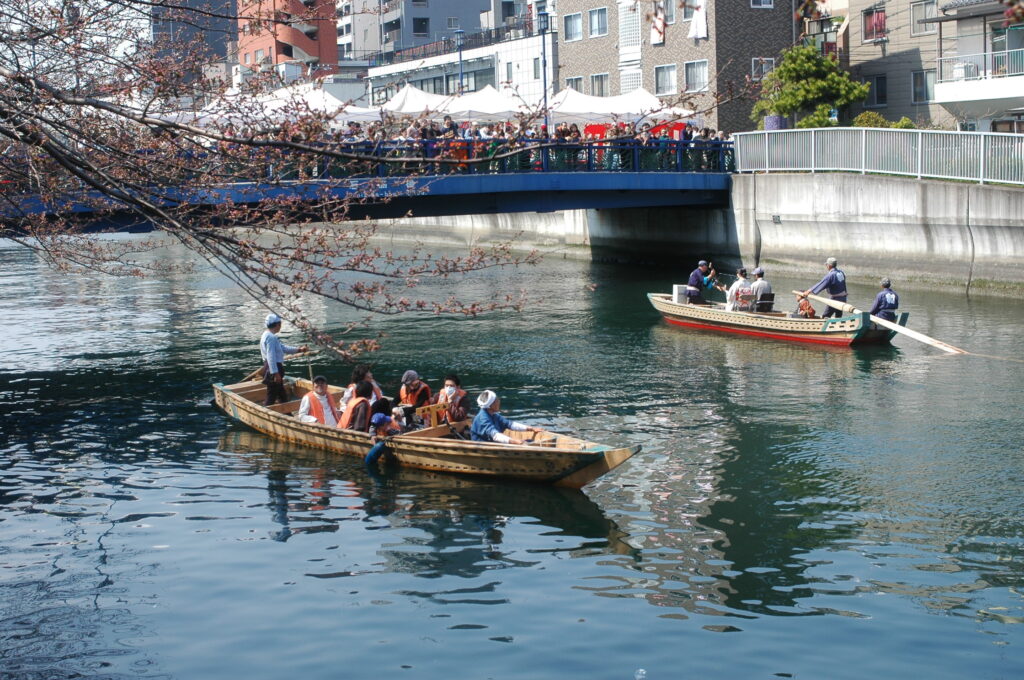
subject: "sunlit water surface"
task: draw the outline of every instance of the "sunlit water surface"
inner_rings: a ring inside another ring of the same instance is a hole
[[[472,393],[496,387],[510,416],[613,444],[641,443],[644,452],[580,492],[401,471],[372,477],[359,461],[279,443],[230,423],[209,405],[211,382],[236,380],[256,366],[262,309],[209,270],[141,282],[53,273],[30,254],[5,244],[0,247],[0,427],[0,678],[11,678],[481,678],[579,677],[629,680],[642,667],[649,678],[1024,678],[1024,434],[1020,362],[974,356],[952,357],[900,337],[892,348],[832,350],[668,328],[647,304],[644,294],[681,280],[686,271],[649,271],[551,258],[535,269],[495,272],[451,286],[465,296],[527,289],[536,300],[527,311],[472,319],[402,317],[378,324],[388,334],[374,372],[392,394],[404,369],[415,368],[436,387],[446,371],[456,370]],[[957,345],[999,358],[1024,356],[1024,307],[1020,302],[902,291],[912,327]],[[320,359],[311,368],[346,383],[348,367]],[[321,322],[340,325],[344,311],[312,303]],[[855,286],[853,300],[866,305],[875,290]],[[776,279],[777,291],[810,283]]]

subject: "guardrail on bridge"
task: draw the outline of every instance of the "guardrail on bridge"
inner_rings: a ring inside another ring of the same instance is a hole
[[[927,178],[1024,185],[1024,135],[1018,134],[879,129],[875,128],[822,128],[739,133],[734,134],[737,172],[789,172],[798,171],[819,172],[838,171],[900,175]]]

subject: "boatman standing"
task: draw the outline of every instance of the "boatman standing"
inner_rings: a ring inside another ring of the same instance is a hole
[[[896,322],[896,317],[895,311],[899,306],[899,297],[897,293],[891,289],[891,281],[887,278],[882,278],[880,282],[881,290],[877,295],[869,314],[886,320]]]
[[[833,257],[828,257],[825,264],[827,271],[826,275],[813,287],[803,292],[800,297],[805,299],[808,294],[816,294],[827,289],[831,299],[841,303],[846,303],[848,297],[846,284],[845,273],[837,268],[837,259]],[[820,318],[837,317],[841,316],[842,312],[834,307],[828,306]]]
[[[265,406],[288,401],[287,395],[283,379],[284,375],[284,358],[286,354],[293,354],[307,351],[307,346],[293,347],[284,345],[277,336],[282,326],[282,319],[277,315],[271,312],[265,319],[266,328],[260,340],[260,349],[264,364],[264,377],[262,382],[266,385],[266,398],[264,402]]]
[[[711,304],[702,297],[703,290],[711,290],[717,288],[725,292],[725,288],[721,286],[717,285],[715,269],[711,268],[709,262],[704,260],[700,260],[697,268],[690,275],[685,292],[688,304],[705,305]]]
[[[491,441],[506,444],[514,443],[508,435],[504,434],[505,430],[520,431],[541,432],[539,428],[528,426],[508,419],[500,414],[500,399],[494,391],[486,390],[476,399],[480,410],[472,422],[470,433],[473,441]]]

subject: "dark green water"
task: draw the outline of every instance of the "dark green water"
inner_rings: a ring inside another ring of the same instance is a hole
[[[54,274],[25,252],[0,245],[0,427],[0,678],[421,678],[428,679],[577,677],[628,680],[642,667],[648,678],[1020,678],[1024,673],[1024,411],[1019,398],[1023,364],[978,357],[950,357],[902,338],[892,348],[830,350],[668,328],[643,297],[686,275],[553,259],[525,272],[494,272],[458,287],[462,292],[530,290],[539,300],[527,312],[469,320],[405,317],[380,324],[389,336],[374,373],[391,393],[406,368],[416,368],[436,386],[446,370],[458,371],[471,392],[496,387],[511,416],[616,444],[642,443],[645,451],[581,493],[409,472],[374,479],[354,460],[280,444],[230,424],[209,405],[211,382],[234,380],[255,367],[262,310],[207,270],[167,280],[131,281]],[[1024,356],[1024,307],[1018,302],[901,291],[914,328],[949,342],[996,356]],[[341,382],[348,369],[321,360],[314,368]],[[872,286],[853,287],[854,302],[870,301]],[[777,291],[811,282],[774,279]],[[323,307],[320,317],[338,323],[342,313]]]

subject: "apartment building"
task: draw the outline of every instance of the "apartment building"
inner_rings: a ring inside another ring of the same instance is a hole
[[[237,35],[235,23],[231,18],[236,10],[236,0],[180,0],[173,6],[158,5],[153,7],[150,24],[151,37],[160,55],[180,56],[184,46],[194,49],[203,62],[197,65],[197,73],[206,68],[222,68],[234,57]]]
[[[355,60],[367,60],[368,56],[379,51],[381,44],[381,35],[378,9],[380,0],[339,0],[337,10],[338,57],[340,61]]]
[[[618,95],[642,86],[667,101],[683,96],[691,100],[707,126],[732,132],[752,129],[749,113],[756,98],[756,83],[774,67],[782,52],[799,38],[791,4],[783,0],[622,0],[557,0],[561,85],[596,96]]]
[[[293,65],[303,70],[305,75],[324,75],[337,71],[338,53],[335,0],[239,0],[238,37],[238,59],[241,72],[260,70],[284,64]],[[273,20],[260,22],[253,20],[260,18]]]
[[[847,48],[846,62],[853,76],[869,84],[872,88],[866,101],[850,108],[853,115],[866,110],[874,110],[892,122],[905,116],[920,126],[931,126],[950,129],[955,125],[955,117],[936,100],[936,88],[938,53],[938,27],[934,21],[938,12],[938,0],[849,0],[846,44]]]
[[[480,13],[491,10],[492,0],[379,0],[377,8],[381,50],[385,52],[393,52],[436,42],[452,36],[454,31],[474,32],[480,29]]]

